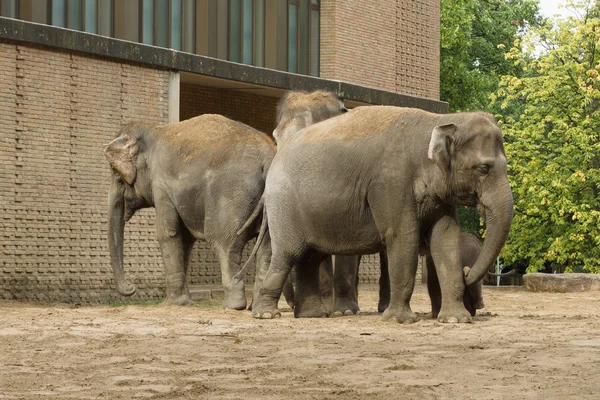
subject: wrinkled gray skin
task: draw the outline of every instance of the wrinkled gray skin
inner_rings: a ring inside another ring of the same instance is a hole
[[[420,243],[428,243],[441,288],[442,300],[438,320],[444,322],[471,322],[471,317],[463,303],[465,284],[470,285],[480,281],[499,253],[508,235],[513,214],[513,202],[508,180],[501,132],[491,116],[484,113],[463,113],[440,115],[413,109],[383,106],[358,107],[344,114],[309,126],[287,137],[285,145],[278,149],[267,178],[265,190],[265,207],[273,248],[272,261],[252,313],[255,318],[271,318],[281,315],[276,305],[291,267],[297,263],[297,279],[310,310],[302,309],[296,316],[317,317],[329,314],[321,299],[319,286],[310,284],[318,281],[318,265],[330,254],[367,254],[387,250],[390,285],[390,304],[382,316],[401,322],[413,322],[417,319],[409,304],[413,289]],[[460,254],[460,232],[455,205],[475,206],[487,221],[488,231],[481,252],[469,274],[464,278]]]
[[[218,115],[204,115],[182,122],[154,127],[138,124],[125,125],[118,136],[103,150],[113,170],[108,200],[109,221],[108,232],[110,254],[117,291],[124,296],[131,296],[137,288],[125,280],[123,265],[123,247],[124,225],[138,209],[152,207],[156,208],[156,228],[166,273],[166,304],[187,305],[192,303],[186,279],[191,248],[197,239],[204,239],[215,249],[220,263],[225,294],[224,306],[233,309],[246,309],[244,282],[235,282],[231,277],[239,269],[243,249],[247,241],[256,235],[258,228],[255,222],[262,210],[262,197],[267,171],[275,153],[274,144],[268,136],[245,125]],[[256,294],[270,261],[270,241],[268,237],[259,244],[257,261]]]
[[[429,249],[423,246],[419,251],[424,256],[422,268],[426,271],[428,292],[431,302],[432,310],[431,314],[433,318],[437,318],[441,308],[442,298],[439,280],[437,274],[436,267]],[[481,251],[481,243],[475,236],[461,231],[460,236],[460,255],[464,273],[468,275],[470,269],[474,266]],[[484,307],[482,292],[482,279],[474,284],[467,286],[464,293],[463,302],[466,309],[472,316],[476,316],[476,310]],[[390,287],[388,275],[387,265],[382,263],[380,283],[380,298],[378,306],[378,312],[384,312],[389,303],[389,299]]]
[[[440,285],[436,270],[435,264],[430,252],[426,252],[423,267],[427,269],[427,284],[432,306],[432,317],[437,318],[441,308],[442,302]],[[468,276],[470,270],[475,264],[481,252],[482,246],[480,241],[472,235],[467,233],[461,232],[460,237],[460,250],[461,264],[463,267],[463,272]],[[472,316],[476,316],[476,310],[484,307],[482,292],[482,279],[474,284],[467,286],[465,290],[463,302],[466,309]]]
[[[342,101],[330,92],[319,91],[309,93],[303,92],[289,92],[283,97],[278,106],[277,126],[273,133],[279,149],[286,144],[286,139],[305,127],[347,112]],[[356,292],[355,286],[358,270],[358,256],[337,256],[333,259],[329,256],[321,262],[319,270],[321,297],[329,314],[342,315],[355,314],[359,311],[356,296],[352,297]],[[303,295],[307,292],[302,288],[302,283],[296,285],[298,293],[294,293],[291,281],[287,279],[283,289],[283,293],[289,305],[294,309],[296,316],[302,316],[303,310],[313,313],[312,307],[319,306]],[[305,283],[312,285],[319,285],[318,282]]]
[[[324,305],[332,315],[351,315],[359,312],[358,299],[358,269],[360,264],[361,256],[348,255],[338,255],[333,258],[329,257],[321,263],[319,277],[320,290]],[[285,138],[312,124],[346,112],[340,99],[331,93],[319,91],[314,93],[296,92],[288,93],[281,101],[278,108],[277,127],[274,132],[274,137],[280,137],[280,145],[285,142]],[[427,250],[421,243],[422,252],[429,261],[429,294],[433,304],[432,317],[437,318],[441,304],[441,293],[433,262]],[[461,255],[464,266],[472,267],[480,251],[481,246],[478,240],[471,235],[461,232]],[[390,292],[387,262],[387,256],[385,252],[380,252],[381,265],[380,290],[380,296],[378,304],[378,311],[383,313],[389,304]],[[473,317],[477,308],[482,308],[481,281],[474,285],[469,286],[465,292],[464,304]],[[288,278],[282,291],[290,307],[294,308],[294,290],[291,282]],[[296,302],[303,303],[305,299],[296,298]],[[304,305],[305,310],[311,305]]]

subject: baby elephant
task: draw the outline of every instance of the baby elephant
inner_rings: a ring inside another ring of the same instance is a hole
[[[429,251],[427,252],[424,259],[423,269],[427,271],[427,284],[432,306],[432,318],[437,318],[441,307],[442,300],[440,286],[434,262]],[[460,254],[464,272],[466,276],[480,254],[482,246],[480,241],[474,236],[470,234],[462,232],[460,236],[461,249]],[[482,295],[482,281],[479,281],[474,284],[466,287],[463,300],[466,309],[472,316],[476,316],[476,310],[484,307]]]
[[[420,253],[424,256],[422,268],[427,278],[427,286],[432,308],[432,318],[437,318],[441,308],[442,300],[440,285],[435,264],[428,248],[422,247]],[[460,232],[460,254],[463,271],[466,276],[481,252],[482,244],[476,237],[468,233]],[[482,280],[466,287],[463,298],[464,305],[467,310],[472,316],[476,316],[476,310],[484,307],[482,295]],[[390,289],[389,278],[387,268],[387,263],[381,263],[380,296],[378,307],[378,312],[384,312],[389,303]],[[384,252],[380,257],[386,257]]]

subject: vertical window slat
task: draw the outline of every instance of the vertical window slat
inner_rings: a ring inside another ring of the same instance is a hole
[[[298,11],[298,73],[303,74],[308,74],[309,42],[309,18],[310,4],[309,0],[299,0]]]
[[[241,0],[229,0],[229,52],[228,57],[230,61],[240,62],[241,50]]]
[[[154,0],[142,0],[142,43],[151,45],[154,44]]]
[[[183,50],[189,53],[195,53],[196,51],[195,41],[196,31],[195,27],[196,15],[195,0],[184,0],[184,22],[183,45]]]
[[[297,67],[298,61],[298,10],[297,5],[293,4],[288,4],[288,71],[291,72],[296,73],[298,69]]]
[[[99,13],[98,34],[105,36],[113,36],[113,0],[99,0]]]
[[[162,47],[169,47],[169,0],[156,0],[156,45]]]
[[[67,6],[68,24],[68,28],[76,30],[83,30],[83,23],[82,19],[83,11],[83,4],[82,0],[68,0]]]
[[[311,29],[310,52],[310,74],[313,76],[320,76],[320,12],[321,11],[312,9],[311,12]]]
[[[255,49],[254,65],[262,67],[264,66],[265,50],[265,0],[255,0],[255,10],[254,27]]]
[[[245,64],[252,64],[253,60],[253,0],[243,0],[243,14],[242,25],[243,29],[242,52],[242,62]]]
[[[84,31],[92,33],[98,33],[98,0],[85,0],[85,5],[84,12],[85,16],[84,21],[85,22],[84,27]]]
[[[1,4],[0,15],[5,17],[12,18],[18,18],[18,5],[17,0],[2,0],[0,3]]]
[[[52,0],[51,5],[52,6],[51,11],[51,25],[62,27],[66,27],[66,16],[65,12],[66,4],[66,0]]]
[[[182,50],[181,40],[182,42],[182,5],[181,0],[171,0],[170,37],[170,48],[177,50]]]

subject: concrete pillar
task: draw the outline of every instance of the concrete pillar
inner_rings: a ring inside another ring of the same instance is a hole
[[[168,101],[168,119],[169,123],[179,122],[180,114],[180,76],[179,72],[175,71],[170,71],[169,76]]]

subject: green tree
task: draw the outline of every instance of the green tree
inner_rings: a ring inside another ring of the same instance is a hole
[[[598,6],[592,1],[574,3],[568,3],[573,12],[572,17],[535,27],[506,54],[506,59],[523,72],[502,76],[498,92],[493,98],[494,105],[505,111],[515,104],[521,105],[519,114],[503,113],[498,116],[504,133],[506,150],[509,161],[509,175],[515,201],[515,215],[509,239],[502,253],[507,262],[529,261],[528,271],[536,271],[552,266],[562,266],[568,271],[600,272],[600,204],[598,184],[600,180],[600,55],[600,23]]]
[[[511,61],[504,58],[505,50],[513,46],[514,41],[524,32],[525,27],[538,25],[541,21],[538,12],[538,0],[441,0],[441,22],[440,41],[441,45],[440,62],[440,96],[442,100],[449,102],[452,111],[488,110],[490,94],[496,91],[500,76],[508,74],[518,75],[520,71],[516,69]]]
[[[490,95],[497,90],[500,76],[508,74],[520,74],[520,69],[515,68],[512,61],[504,59],[504,53],[524,31],[524,27],[540,24],[537,0],[441,0],[441,28],[440,85],[441,99],[449,102],[451,111],[487,110],[493,112],[497,110],[490,109]],[[475,210],[467,207],[459,207],[458,212],[461,228],[465,231],[481,237],[482,229],[479,216]]]

